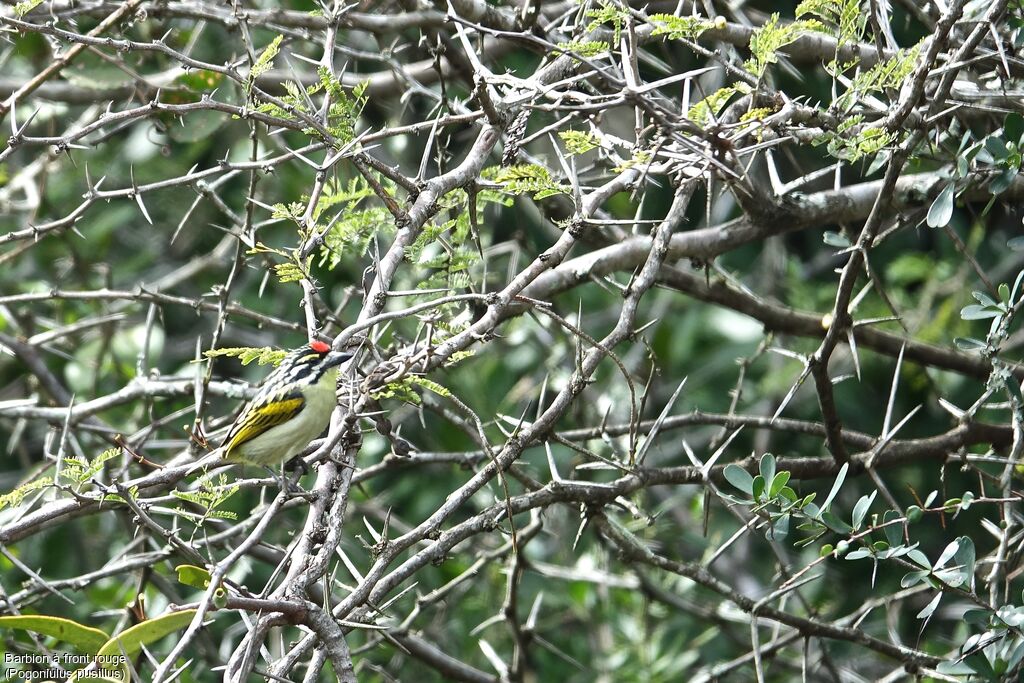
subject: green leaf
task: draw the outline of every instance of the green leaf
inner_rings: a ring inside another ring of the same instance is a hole
[[[958,567],[963,578],[963,582],[968,588],[972,588],[976,559],[976,554],[975,547],[971,538],[967,536],[962,536],[957,539],[959,543],[954,558],[955,562]]]
[[[821,515],[821,521],[830,529],[838,533],[847,534],[853,531],[853,528],[830,511],[823,511]]]
[[[179,583],[200,589],[206,589],[209,585],[211,577],[210,573],[204,568],[193,565],[183,564],[175,567]]]
[[[970,160],[964,155],[958,155],[956,158],[956,177],[961,180],[967,178],[970,168]]]
[[[171,495],[179,499],[188,501],[203,510],[203,514],[199,515],[178,507],[175,512],[201,526],[209,518],[235,519],[235,514],[229,511],[217,510],[239,490],[238,484],[228,485],[227,475],[221,474],[217,476],[216,483],[206,476],[199,480],[200,488],[193,491],[185,491],[175,490],[171,491]]]
[[[899,50],[894,56],[887,60],[877,63],[869,69],[861,72],[856,75],[850,85],[848,93],[837,100],[842,110],[848,110],[857,101],[858,96],[876,92],[880,92],[890,88],[898,88],[913,71],[920,51],[920,43],[912,48]]]
[[[373,206],[363,210],[354,210],[343,212],[344,217],[335,224],[325,237],[321,253],[320,265],[332,270],[340,264],[344,255],[350,254],[363,255],[374,237],[394,227],[386,208]],[[349,203],[350,208],[356,205],[354,201]],[[416,246],[422,246],[418,237]]]
[[[907,553],[907,558],[915,563],[919,566],[923,567],[929,570],[931,569],[931,565],[926,555],[922,552],[916,549],[914,549]]]
[[[825,138],[828,142],[827,149],[830,154],[839,159],[853,162],[865,157],[876,155],[888,145],[895,141],[896,136],[880,128],[864,127],[842,135],[841,125],[836,134],[826,135]]]
[[[1017,175],[1019,169],[1014,166],[1005,169],[999,174],[993,178],[989,185],[989,191],[994,195],[998,195],[1004,192],[1011,186]]]
[[[280,46],[283,39],[283,35],[278,35],[273,40],[263,51],[252,66],[248,75],[248,88],[250,90],[258,77],[273,67],[273,61],[279,52]]]
[[[183,584],[188,585],[201,590],[208,588],[211,577],[210,573],[204,568],[193,565],[180,565],[175,568],[178,575],[178,581]],[[223,608],[226,603],[227,593],[223,586],[219,586],[214,593],[214,604],[219,608]]]
[[[780,541],[784,540],[789,535],[790,519],[790,514],[781,514],[771,526],[771,538]]]
[[[99,652],[108,639],[108,635],[101,630],[84,625],[69,619],[42,615],[18,615],[14,616],[0,616],[0,628],[8,628],[19,630],[29,631],[54,638],[62,642],[70,644],[82,653],[93,655]]]
[[[326,66],[321,65],[317,69],[319,80],[319,88],[325,91],[330,97],[330,106],[327,116],[327,127],[329,132],[338,139],[339,144],[349,143],[354,137],[356,122],[367,101],[365,94],[369,82],[362,82],[348,91]],[[303,129],[308,134],[318,134],[314,129]]]
[[[816,17],[826,26],[832,27],[837,35],[839,45],[858,40],[863,36],[867,18],[866,14],[861,11],[859,0],[804,0],[796,7],[795,16],[799,18],[810,15]]]
[[[27,0],[17,3],[14,7],[14,13],[19,19],[41,4],[43,0]]]
[[[774,456],[769,453],[765,453],[761,458],[759,462],[759,471],[765,482],[772,482],[775,476],[776,468],[776,461]]]
[[[955,345],[961,350],[975,352],[984,350],[987,348],[987,344],[983,341],[973,338],[955,337],[954,340]]]
[[[740,90],[739,86],[727,86],[717,90],[703,99],[697,102],[687,110],[685,117],[697,125],[706,126],[719,114],[731,98]]]
[[[752,488],[752,495],[755,500],[759,500],[764,492],[765,488],[765,480],[762,475],[758,475],[753,479]]]
[[[836,479],[830,492],[821,506],[822,511],[826,511],[835,497],[839,492],[847,474],[849,467],[849,463],[844,463],[837,475]]]
[[[581,131],[569,130],[560,132],[559,136],[565,144],[570,156],[585,153],[600,146],[600,142],[594,135]]]
[[[1000,677],[997,676],[995,671],[986,657],[983,653],[978,652],[965,657],[964,664],[968,665],[973,671],[991,681],[998,681]]]
[[[912,505],[907,508],[906,515],[909,523],[914,523],[919,521],[923,516],[923,511],[918,505]]]
[[[604,41],[587,41],[578,39],[569,41],[559,42],[557,46],[561,49],[584,58],[592,58],[597,57],[606,53],[610,50],[610,45]]]
[[[964,622],[973,626],[984,627],[988,624],[992,614],[991,610],[982,608],[975,608],[973,609],[969,609],[964,612],[962,618]]]
[[[620,39],[623,23],[629,18],[629,12],[606,0],[602,0],[601,5],[597,8],[586,11],[586,17],[592,19],[585,30],[590,33],[605,23],[611,23],[614,33],[614,44],[618,44]]]
[[[419,405],[423,402],[419,396],[412,388],[408,376],[397,382],[389,382],[379,389],[371,393],[371,397],[377,400],[390,399],[394,398],[414,405]]]
[[[961,311],[960,315],[963,320],[975,320],[995,318],[1001,316],[1003,312],[997,308],[973,304],[964,307]]]
[[[895,547],[903,544],[902,527],[900,524],[893,523],[883,527],[883,530],[889,545]],[[883,516],[883,523],[887,523],[900,518],[900,514],[894,510],[887,510]]]
[[[260,365],[272,364],[277,366],[285,357],[288,351],[277,350],[270,347],[233,347],[229,348],[213,349],[203,352],[207,358],[220,357],[235,357],[241,360],[242,365],[247,365],[255,360]]]
[[[790,472],[786,471],[782,471],[775,475],[772,480],[769,489],[769,497],[773,498],[779,495],[790,479]]]
[[[0,495],[0,511],[6,507],[15,507],[20,506],[26,496],[33,492],[53,484],[53,479],[47,476],[39,478],[13,490],[6,494]]]
[[[919,570],[917,571],[909,572],[904,575],[901,580],[901,588],[909,588],[918,584],[925,580],[930,572],[926,570]]]
[[[705,31],[714,26],[713,22],[699,16],[679,16],[668,14],[652,14],[649,19],[654,26],[651,36],[667,35],[670,39],[679,40],[696,40]]]
[[[916,616],[917,619],[928,619],[933,613],[938,606],[942,596],[942,592],[938,592],[933,598]]]
[[[997,137],[989,136],[984,140],[984,148],[997,162],[1006,158],[1008,151],[1004,141]]]
[[[541,200],[550,197],[562,194],[567,194],[567,190],[564,186],[555,187],[542,189],[536,192],[533,197],[536,200]]]
[[[983,306],[995,306],[999,303],[986,293],[981,291],[972,291],[972,296]],[[1008,293],[1008,286],[1007,288],[1007,295]]]
[[[936,672],[943,674],[957,676],[969,676],[976,673],[974,669],[965,662],[959,661],[941,661],[936,667]]]
[[[1020,143],[1024,137],[1024,118],[1018,113],[1014,112],[1007,115],[1004,121],[1003,132],[1003,137],[1008,141]]]
[[[848,248],[852,245],[847,238],[842,234],[830,231],[825,231],[823,235],[823,240],[825,244],[842,249]]]
[[[723,473],[724,478],[737,489],[746,494],[751,496],[753,485],[753,477],[743,468],[731,462],[724,468]]]
[[[862,526],[863,522],[872,503],[878,491],[874,491],[869,495],[862,496],[855,505],[852,514],[852,525],[855,530],[859,530]]]
[[[941,569],[955,556],[960,546],[961,539],[967,537],[959,537],[948,544],[940,555],[938,559],[934,564],[932,569]]]
[[[1019,641],[1007,661],[1007,669],[1015,669],[1024,657],[1024,641]]]
[[[496,174],[495,181],[503,185],[503,191],[510,194],[534,193],[534,199],[538,199],[555,194],[568,194],[571,190],[566,186],[560,185],[550,176],[550,172],[544,167],[534,164],[520,164],[502,169]]]
[[[419,375],[411,375],[407,378],[411,384],[417,385],[427,389],[440,396],[446,398],[452,396],[451,391],[442,385],[427,378]]]
[[[739,120],[741,123],[745,123],[749,121],[762,121],[777,111],[777,108],[767,107],[756,107],[744,112],[741,116]]]
[[[949,183],[943,189],[936,198],[929,209],[926,220],[927,225],[932,228],[943,227],[947,225],[951,219],[954,205],[955,193],[955,183]]]
[[[765,22],[752,33],[750,41],[750,48],[753,58],[744,64],[744,68],[754,75],[760,78],[769,64],[777,63],[779,50],[808,32],[820,30],[822,24],[815,20],[806,20],[793,22],[780,25],[780,17],[779,13],[773,13]]]
[[[146,620],[111,637],[97,652],[97,657],[108,657],[115,661],[119,655],[124,655],[130,658],[138,654],[143,646],[153,643],[174,632],[182,629],[190,624],[197,610],[190,609],[177,612],[169,612],[153,619]],[[104,668],[114,668],[112,665]]]
[[[274,265],[274,269],[280,283],[298,282],[309,277],[308,270],[312,257],[308,257],[306,264],[302,264],[291,261]]]

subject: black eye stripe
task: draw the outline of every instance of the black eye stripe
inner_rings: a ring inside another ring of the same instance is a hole
[[[316,353],[307,348],[302,348],[291,352],[277,368],[264,380],[256,394],[255,401],[264,401],[269,402],[283,399],[302,387],[312,384],[318,381],[326,369],[324,362],[328,357],[328,353],[320,354]]]

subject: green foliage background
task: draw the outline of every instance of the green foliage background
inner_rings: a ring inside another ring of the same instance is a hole
[[[835,520],[808,512],[808,495],[820,506],[839,476],[821,433],[799,433],[768,424],[741,429],[717,459],[714,484],[647,485],[614,504],[552,504],[515,525],[526,539],[518,565],[498,548],[509,542],[507,523],[460,544],[440,562],[421,568],[380,608],[380,624],[424,636],[443,652],[494,674],[481,640],[508,662],[518,645],[501,612],[513,571],[519,622],[530,624],[524,680],[795,680],[806,665],[813,680],[881,680],[905,664],[844,638],[827,638],[806,629],[762,651],[760,665],[723,666],[751,652],[750,615],[692,580],[623,556],[593,525],[580,523],[599,512],[652,550],[679,562],[701,564],[744,596],[759,600],[812,563],[815,579],[771,606],[846,628],[842,619],[863,606],[878,602],[857,627],[873,636],[944,660],[946,680],[999,680],[1020,667],[1017,472],[1001,487],[1020,417],[1018,173],[1024,118],[1004,108],[971,108],[933,124],[901,175],[941,173],[941,179],[909,190],[869,254],[874,286],[858,299],[854,320],[888,319],[870,327],[996,363],[983,377],[841,344],[829,367],[842,428],[874,437],[917,410],[894,437],[901,442],[953,431],[959,425],[996,425],[990,438],[974,438],[963,446],[887,462],[881,453],[876,482],[860,462],[842,477],[830,510]],[[87,328],[32,345],[78,405],[141,380],[203,377],[196,350],[206,351],[219,322],[216,308],[249,213],[256,241],[243,248],[228,300],[254,315],[230,314],[218,347],[287,349],[306,342],[302,281],[315,284],[320,333],[333,338],[364,306],[369,270],[402,228],[366,176],[405,205],[408,191],[377,170],[362,174],[350,159],[358,151],[415,178],[426,153],[427,178],[454,168],[470,151],[481,124],[426,126],[363,144],[359,136],[480,109],[453,24],[371,33],[342,28],[334,71],[361,75],[431,57],[441,34],[442,51],[456,63],[442,89],[340,85],[321,59],[323,36],[252,20],[249,57],[238,30],[164,12],[156,5],[120,24],[116,35],[140,42],[163,40],[192,59],[255,64],[242,84],[201,68],[174,76],[158,100],[176,106],[213,99],[295,124],[269,134],[264,124],[206,108],[113,120],[97,132],[59,150],[53,144],[9,143],[0,166],[0,225],[8,235],[67,217],[91,190],[132,189],[178,177],[168,187],[91,202],[74,225],[0,242],[0,333],[19,340],[89,322]],[[783,183],[839,163],[839,171],[823,173],[785,194],[789,201],[881,179],[893,152],[915,130],[868,127],[884,118],[899,100],[931,31],[904,4],[893,4],[888,25],[902,51],[874,68],[835,59],[790,59],[797,36],[830,36],[841,47],[876,39],[858,2],[748,3],[722,17],[760,30],[727,50],[722,26],[702,12],[698,20],[644,7],[586,3],[571,12],[563,46],[602,64],[618,64],[606,41],[649,23],[656,33],[637,68],[645,83],[715,64],[695,43],[713,51],[717,44],[743,79],[719,70],[693,85],[683,131],[697,141],[718,132],[748,149],[751,183],[771,189],[766,151]],[[571,380],[579,347],[590,347],[541,312],[515,316],[454,363],[379,393],[381,410],[418,454],[463,454],[462,462],[423,463],[391,457],[386,468],[352,487],[342,549],[352,566],[365,570],[374,562],[374,539],[366,527],[398,534],[425,520],[486,461],[451,396],[478,415],[497,444]],[[440,197],[436,213],[405,253],[390,291],[423,291],[387,302],[392,311],[445,294],[494,292],[560,237],[580,183],[586,191],[657,152],[650,140],[610,152],[593,131],[633,141],[633,109],[622,104],[592,118],[536,108],[526,134],[552,127],[524,146],[518,165],[501,168],[499,150],[473,184]],[[810,379],[786,399],[823,333],[795,335],[667,285],[654,287],[642,298],[636,327],[654,322],[614,350],[642,399],[641,420],[657,420],[685,378],[670,415],[694,415],[693,421],[655,435],[644,463],[651,471],[690,466],[689,447],[705,462],[733,431],[701,414],[780,416],[820,425],[822,413]],[[131,511],[114,501],[100,513],[68,518],[14,543],[2,543],[0,587],[20,611],[61,616],[114,633],[130,623],[124,607],[143,594],[150,616],[199,599],[199,591],[178,583],[173,568],[184,560],[151,532],[136,532]],[[102,431],[81,423],[63,444],[61,420],[17,416],[14,401],[34,398],[37,406],[60,405],[16,353],[0,354],[0,524],[72,495],[100,495],[96,482],[145,472],[123,454],[109,449]],[[864,221],[824,219],[798,231],[777,230],[710,259],[682,259],[677,265],[702,281],[823,318]],[[102,410],[102,421],[150,458],[164,463],[186,448],[196,404],[191,390],[149,395]],[[610,196],[603,210],[622,232],[592,226],[572,257],[636,236],[664,217],[679,182],[674,168]],[[618,319],[632,266],[550,297],[550,309],[596,339],[608,333]],[[441,340],[466,328],[484,304],[446,305],[372,329],[364,372],[431,333]],[[159,523],[198,543],[212,564],[231,547],[204,543],[212,518],[243,524],[268,494],[254,484],[202,505],[217,506],[198,528],[170,495],[147,501]],[[169,55],[129,49],[116,60],[87,50],[63,71],[59,81],[83,92],[134,85],[125,67],[147,75],[179,65]],[[630,421],[630,385],[607,360],[557,426],[558,433]],[[360,680],[445,680],[444,676],[368,628],[348,635]],[[575,469],[593,457],[626,462],[629,437],[548,441],[562,477],[612,483],[620,471]],[[29,99],[5,121],[23,123],[37,111],[25,135],[56,137],[101,114],[106,103]],[[515,493],[550,482],[548,450],[536,443],[518,461],[507,492],[497,479],[461,508],[445,524],[464,522]],[[678,232],[720,225],[746,215],[728,180],[708,170]],[[53,57],[41,32],[10,33],[2,50],[5,78],[25,81]],[[218,612],[187,654],[207,666],[223,663],[245,627],[234,611]],[[252,203],[250,170],[217,170],[223,162],[247,163],[258,135],[260,159],[304,152],[315,164],[341,150],[344,158],[324,175],[326,186],[308,223],[305,213],[317,172],[298,155],[262,168]],[[489,66],[527,79],[549,55],[515,40]],[[769,120],[790,102],[820,113],[821,122],[788,122],[740,137],[737,122]],[[737,487],[721,465],[740,462],[753,476],[817,461],[828,464],[775,485],[771,476]],[[152,552],[153,562],[105,577],[43,590],[25,568],[53,583]],[[356,468],[383,463],[394,445],[365,420]],[[215,379],[256,382],[268,372],[232,357],[211,359]],[[284,549],[304,523],[302,506],[285,509],[263,542]],[[230,578],[257,591],[274,577],[274,565],[249,557]],[[206,410],[207,429],[226,424],[239,399],[214,393]],[[357,581],[342,562],[329,574],[332,590],[344,596]],[[1005,580],[990,590],[984,558],[1000,549]],[[328,139],[294,112],[317,117],[319,102],[328,93]],[[34,162],[45,169],[29,174],[38,202],[23,201],[23,189],[10,184]],[[876,491],[857,528],[880,527],[864,538],[850,538],[855,507]],[[143,87],[110,111],[144,106],[155,97]],[[976,71],[1016,84],[989,54]],[[894,548],[913,548],[934,570],[915,579],[917,555],[891,556]],[[887,509],[911,519],[892,536],[882,526]],[[3,632],[9,650],[35,647],[23,632]],[[1014,21],[998,24],[1000,37],[1015,46],[1020,29]],[[401,15],[406,9],[384,2],[355,12]],[[325,231],[324,245],[303,256],[298,251],[310,236]],[[760,646],[792,632],[772,632],[770,619],[760,629]],[[87,32],[102,15],[85,12],[75,30]],[[208,668],[191,668],[180,680],[208,680]],[[280,629],[283,646],[302,636],[294,625]],[[307,84],[288,83],[290,68],[313,75]],[[732,538],[748,519],[769,523]],[[308,14],[316,9],[293,1],[282,8]],[[588,32],[606,30],[596,46],[585,44]],[[158,661],[174,637],[153,644]],[[657,91],[678,103],[678,85]],[[980,18],[985,8],[971,4],[964,14]]]

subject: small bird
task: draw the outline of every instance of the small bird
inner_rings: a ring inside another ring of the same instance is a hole
[[[352,353],[331,351],[331,346],[319,340],[290,351],[278,367],[267,377],[254,397],[245,407],[229,429],[220,448],[198,461],[189,469],[189,473],[218,461],[256,465],[272,468],[291,459],[298,454],[328,426],[333,409],[336,405],[336,383],[340,365],[352,357]]]

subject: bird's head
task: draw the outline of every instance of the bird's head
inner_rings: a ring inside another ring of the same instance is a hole
[[[321,341],[314,341],[309,344],[290,351],[278,368],[277,372],[284,383],[316,384],[328,371],[337,367],[352,357],[352,353],[332,351],[330,345]]]

